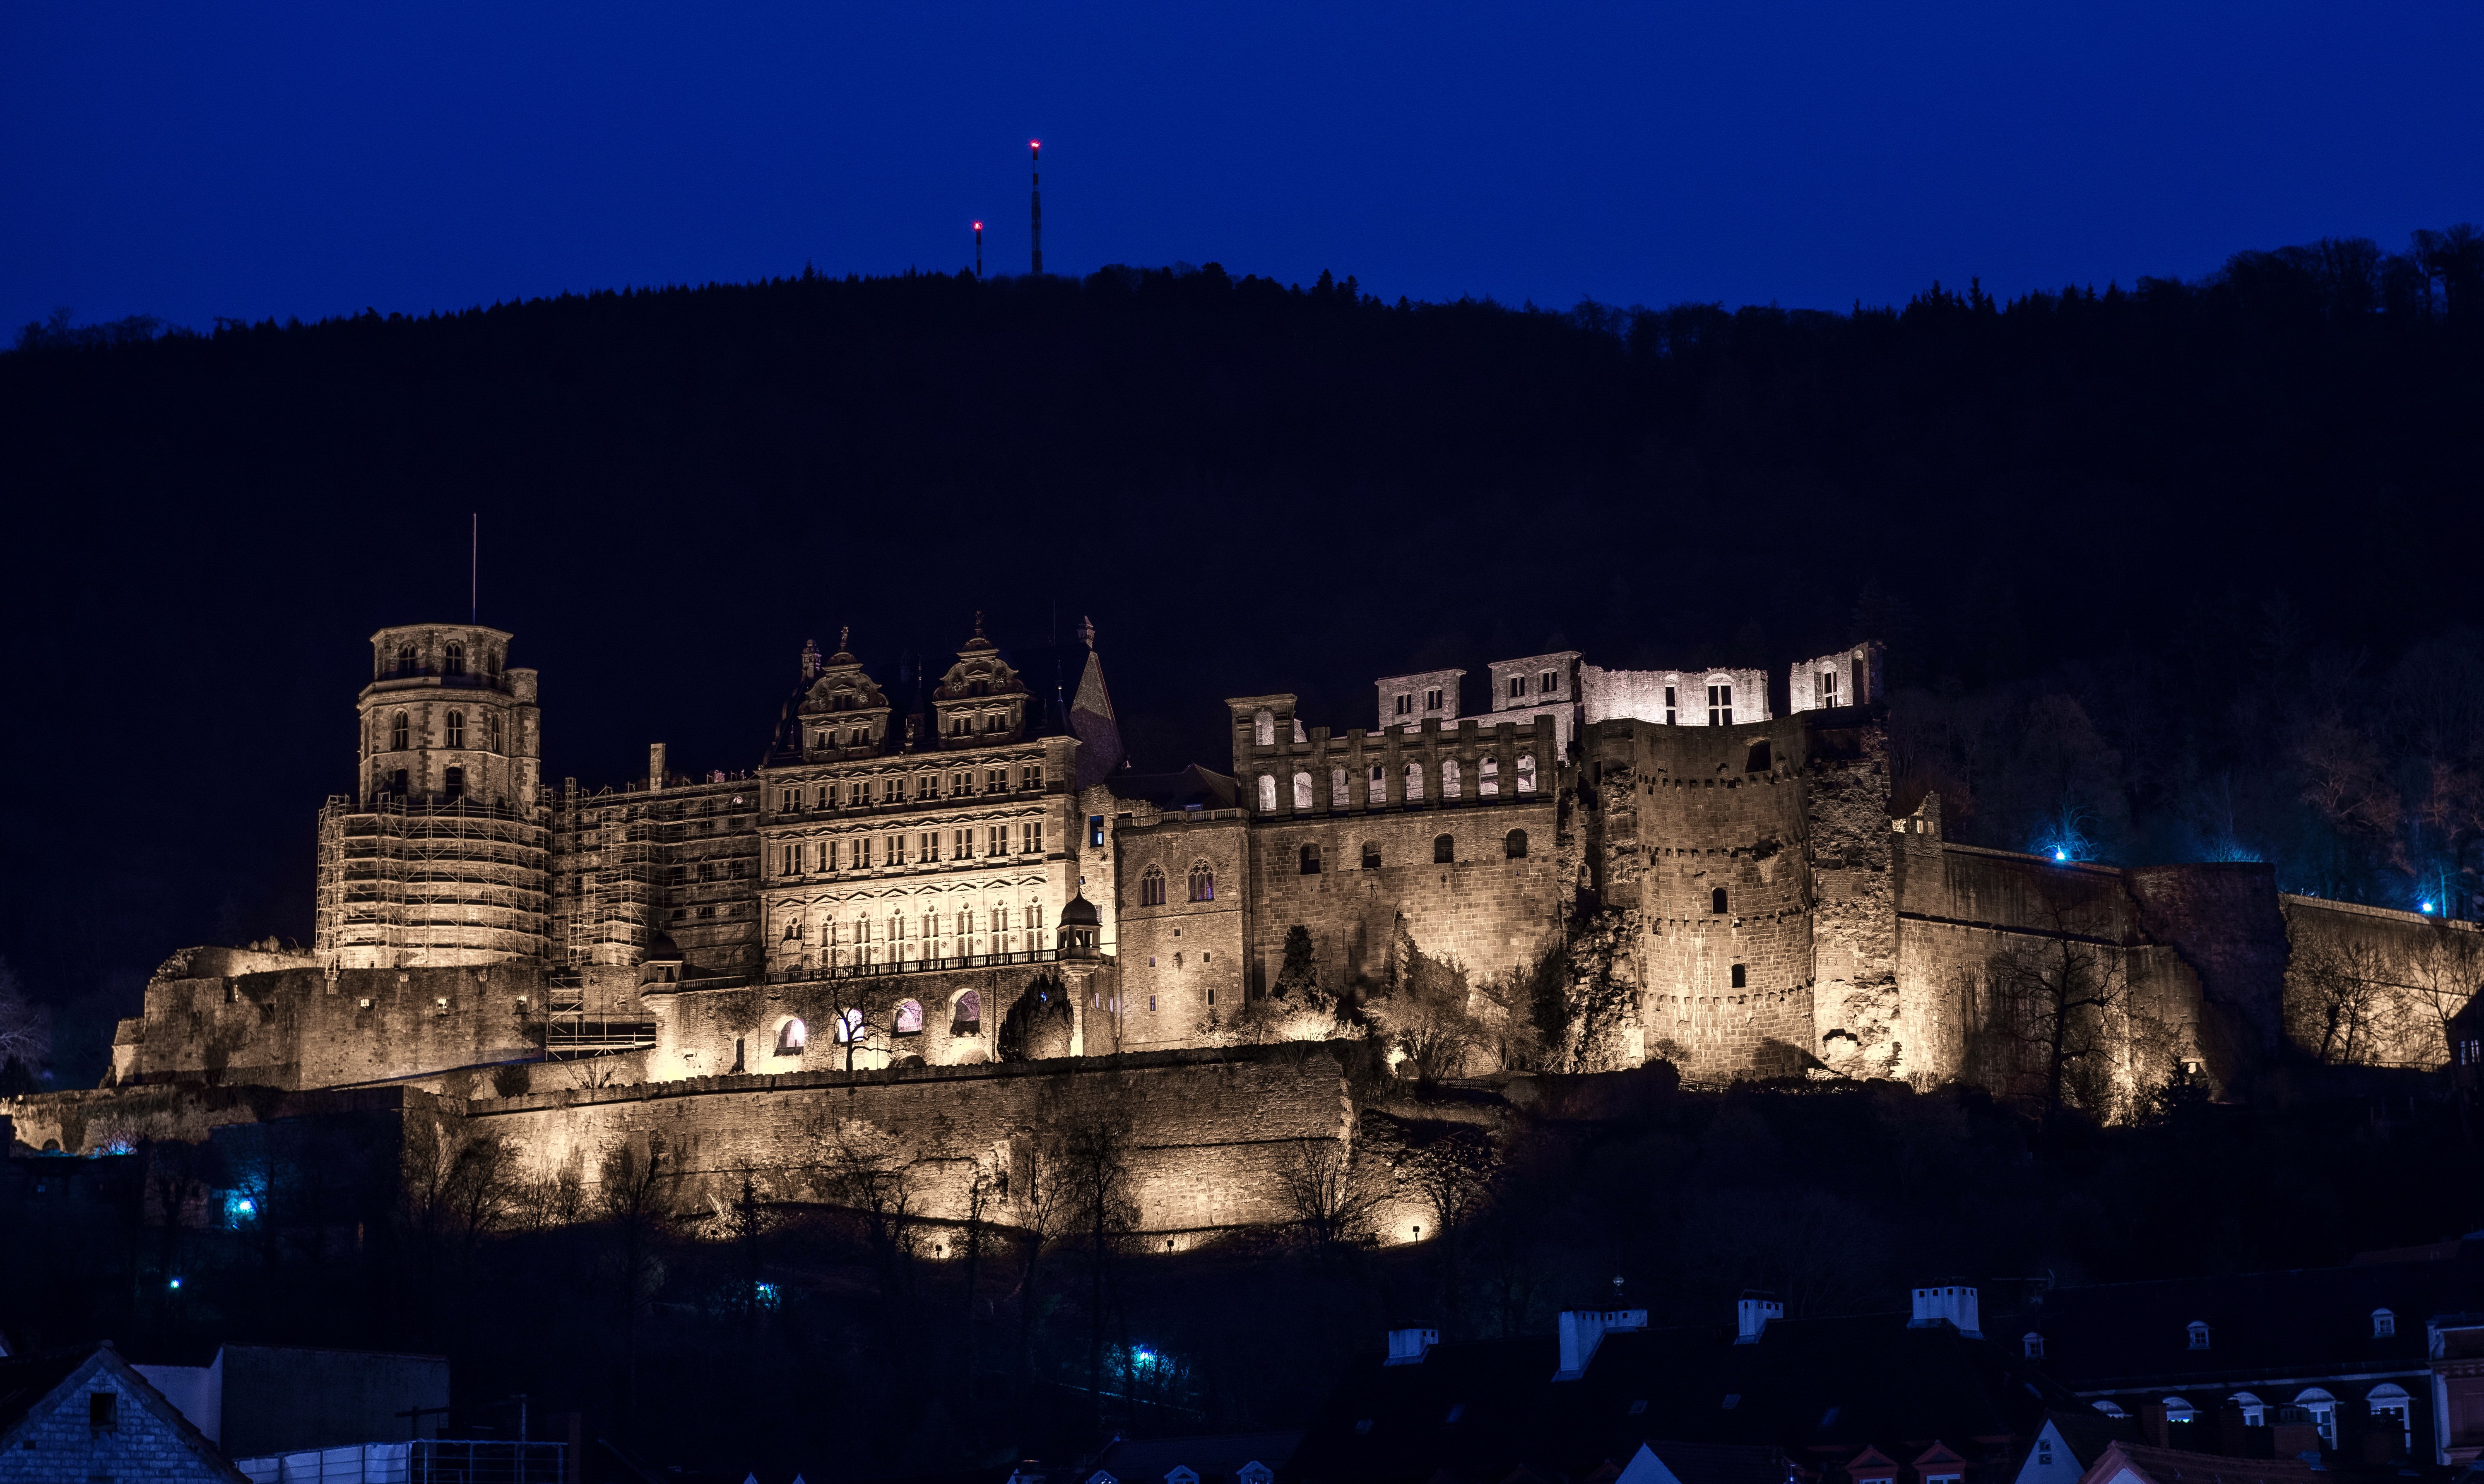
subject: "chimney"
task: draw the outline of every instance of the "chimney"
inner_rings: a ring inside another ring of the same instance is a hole
[[[649,754],[649,789],[660,790],[664,787],[666,768],[666,744],[662,742],[650,743]]]
[[[1606,1333],[1617,1331],[1644,1331],[1647,1326],[1647,1312],[1644,1309],[1618,1309],[1569,1310],[1559,1313],[1559,1368],[1552,1379],[1557,1382],[1580,1379]]]
[[[1410,1328],[1388,1331],[1389,1357],[1385,1363],[1389,1365],[1418,1364],[1422,1363],[1429,1348],[1439,1343],[1440,1332],[1436,1329]]]
[[[1981,1338],[1978,1292],[1977,1288],[1954,1282],[1913,1289],[1910,1328],[1929,1328],[1945,1322],[1964,1336]]]
[[[1758,1343],[1768,1321],[1783,1317],[1783,1305],[1773,1295],[1756,1290],[1746,1290],[1737,1304],[1738,1330],[1737,1344]]]
[[[2169,1413],[2163,1401],[2144,1403],[2140,1409],[2143,1433],[2148,1443],[2157,1448],[2167,1448],[2171,1446]]]

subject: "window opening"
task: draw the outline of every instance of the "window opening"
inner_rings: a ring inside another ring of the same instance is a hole
[[[1378,870],[1382,868],[1382,855],[1380,846],[1375,842],[1365,842],[1362,848],[1361,856],[1362,870]]]
[[[1528,841],[1526,832],[1523,829],[1513,829],[1506,835],[1504,843],[1505,858],[1514,859],[1524,858],[1527,855]]]
[[[1141,906],[1162,905],[1165,901],[1165,877],[1160,869],[1150,866],[1143,875],[1141,885]]]
[[[1321,874],[1321,864],[1320,848],[1317,844],[1306,844],[1301,847],[1299,874],[1307,876],[1310,875]]]
[[[1709,725],[1733,725],[1733,711],[1732,688],[1730,684],[1711,684],[1706,687],[1709,712]]]
[[[1212,868],[1204,863],[1194,865],[1189,875],[1189,901],[1196,903],[1214,901],[1215,896],[1215,885]]]
[[[465,743],[465,719],[462,712],[452,711],[446,715],[446,746],[454,749],[464,748]]]
[[[445,675],[455,676],[464,674],[466,669],[464,645],[452,640],[445,647],[443,671]]]
[[[1435,837],[1433,844],[1433,860],[1435,864],[1454,864],[1454,836],[1444,833]]]
[[[774,1053],[781,1056],[799,1055],[806,1045],[806,1025],[799,1017],[787,1020],[779,1031]]]
[[[1725,914],[1729,908],[1727,888],[1718,887],[1712,890],[1711,897],[1711,912],[1716,914]]]
[[[900,1002],[894,1016],[894,1027],[896,1034],[903,1035],[920,1033],[923,1025],[923,1012],[919,1002],[910,999]]]

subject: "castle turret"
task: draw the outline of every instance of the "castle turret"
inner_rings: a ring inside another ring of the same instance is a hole
[[[546,954],[546,831],[540,817],[540,722],[535,671],[505,664],[510,634],[477,624],[391,626],[372,635],[373,676],[360,694],[356,792],[332,797],[321,817],[316,952],[334,967],[401,967],[535,959]]]

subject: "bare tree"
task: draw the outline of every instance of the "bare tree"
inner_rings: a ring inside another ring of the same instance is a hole
[[[1383,1192],[1355,1159],[1351,1145],[1344,1138],[1320,1138],[1298,1141],[1282,1160],[1278,1172],[1280,1189],[1300,1231],[1315,1253],[1326,1254],[1357,1238]]]
[[[874,1256],[883,1298],[892,1300],[911,1289],[917,1231],[914,1208],[920,1195],[913,1159],[900,1142],[869,1121],[827,1117],[811,1136],[828,1199],[854,1213],[860,1220]]]
[[[1444,1323],[1455,1328],[1460,1282],[1461,1241],[1465,1227],[1486,1207],[1500,1171],[1500,1156],[1487,1130],[1472,1124],[1443,1120],[1406,1120],[1398,1124],[1400,1145],[1393,1168],[1396,1186],[1417,1198],[1433,1218],[1433,1232],[1441,1244]]]
[[[1081,1239],[1089,1274],[1089,1389],[1101,1421],[1109,1288],[1118,1297],[1116,1261],[1125,1236],[1136,1228],[1139,1216],[1127,1156],[1134,1120],[1125,1090],[1116,1078],[1096,1077],[1073,1082],[1055,1102],[1040,1144],[1039,1176],[1057,1185],[1064,1203],[1064,1228]]]
[[[625,1404],[634,1415],[637,1406],[637,1348],[639,1312],[660,1281],[660,1271],[654,1260],[656,1248],[672,1218],[666,1156],[651,1139],[648,1152],[642,1158],[626,1142],[614,1145],[603,1157],[592,1209],[611,1235],[617,1261],[624,1332]]]
[[[2327,1065],[2357,1065],[2374,1059],[2377,1044],[2391,1041],[2395,1008],[2382,954],[2367,940],[2334,941],[2298,932],[2287,967],[2284,1012],[2290,1039]]]
[[[2064,922],[2044,937],[2017,939],[1988,959],[1989,1000],[1983,1014],[1971,1022],[1980,1070],[1987,1084],[2029,1099],[2047,1125],[2072,1105],[2101,1116],[2111,1111],[2115,1064],[2129,1045],[2131,992],[2125,949],[2077,933]]]
[[[2425,939],[2408,968],[2408,993],[2426,1029],[2426,1059],[2446,1063],[2454,1059],[2449,1023],[2470,1002],[2484,979],[2484,935],[2462,924],[2437,922],[2428,926]]]

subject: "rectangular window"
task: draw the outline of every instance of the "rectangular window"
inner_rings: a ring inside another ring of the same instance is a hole
[[[1709,715],[1709,725],[1733,725],[1732,688],[1730,685],[1709,685],[1707,688]]]
[[[871,869],[873,864],[873,849],[871,837],[865,836],[856,838],[854,845],[854,864],[856,869]]]
[[[938,831],[921,832],[918,841],[919,858],[927,862],[936,862],[940,857],[939,850],[940,838]]]
[[[848,799],[850,807],[863,807],[868,801],[868,786],[866,782],[857,780],[849,785]]]
[[[904,865],[906,861],[905,847],[906,837],[901,833],[890,835],[887,840],[886,852],[886,863],[891,866]]]
[[[971,829],[960,828],[953,831],[951,844],[953,858],[959,859],[971,858],[973,835]]]
[[[1547,671],[1542,673],[1539,679],[1539,693],[1549,695],[1555,693],[1558,688],[1557,671]]]
[[[987,827],[986,855],[997,857],[1008,854],[1006,826],[995,825]]]
[[[953,796],[962,796],[972,793],[972,773],[968,771],[958,771],[951,774],[950,791]]]
[[[1020,770],[1020,787],[1027,789],[1034,789],[1042,787],[1042,767],[1040,762],[1023,766]]]
[[[1664,710],[1663,722],[1668,725],[1677,724],[1677,704],[1676,688],[1668,686],[1663,690]]]
[[[915,777],[915,798],[922,799],[936,796],[937,787],[937,774],[922,774]]]
[[[1382,807],[1386,802],[1386,770],[1384,765],[1373,765],[1370,769],[1370,774],[1367,787],[1366,802],[1369,807]]]
[[[1005,792],[1007,788],[1008,771],[1005,767],[986,769],[986,791],[989,793]]]
[[[1104,821],[1103,816],[1089,816],[1089,833],[1091,846],[1101,848],[1105,843]]]
[[[1020,825],[1020,843],[1021,854],[1041,854],[1042,826],[1040,823],[1027,823]]]
[[[1427,711],[1438,711],[1443,709],[1443,691],[1437,688],[1425,691],[1425,707]]]
[[[1822,671],[1819,676],[1819,705],[1823,708],[1834,708],[1838,706],[1838,674],[1834,671]]]
[[[1507,681],[1507,696],[1512,699],[1523,698],[1526,692],[1526,682],[1524,676],[1510,676]]]
[[[902,779],[892,776],[881,779],[880,796],[882,803],[894,803],[901,800]]]
[[[1394,697],[1394,714],[1401,716],[1412,715],[1413,709],[1413,696],[1409,693],[1401,693]]]

